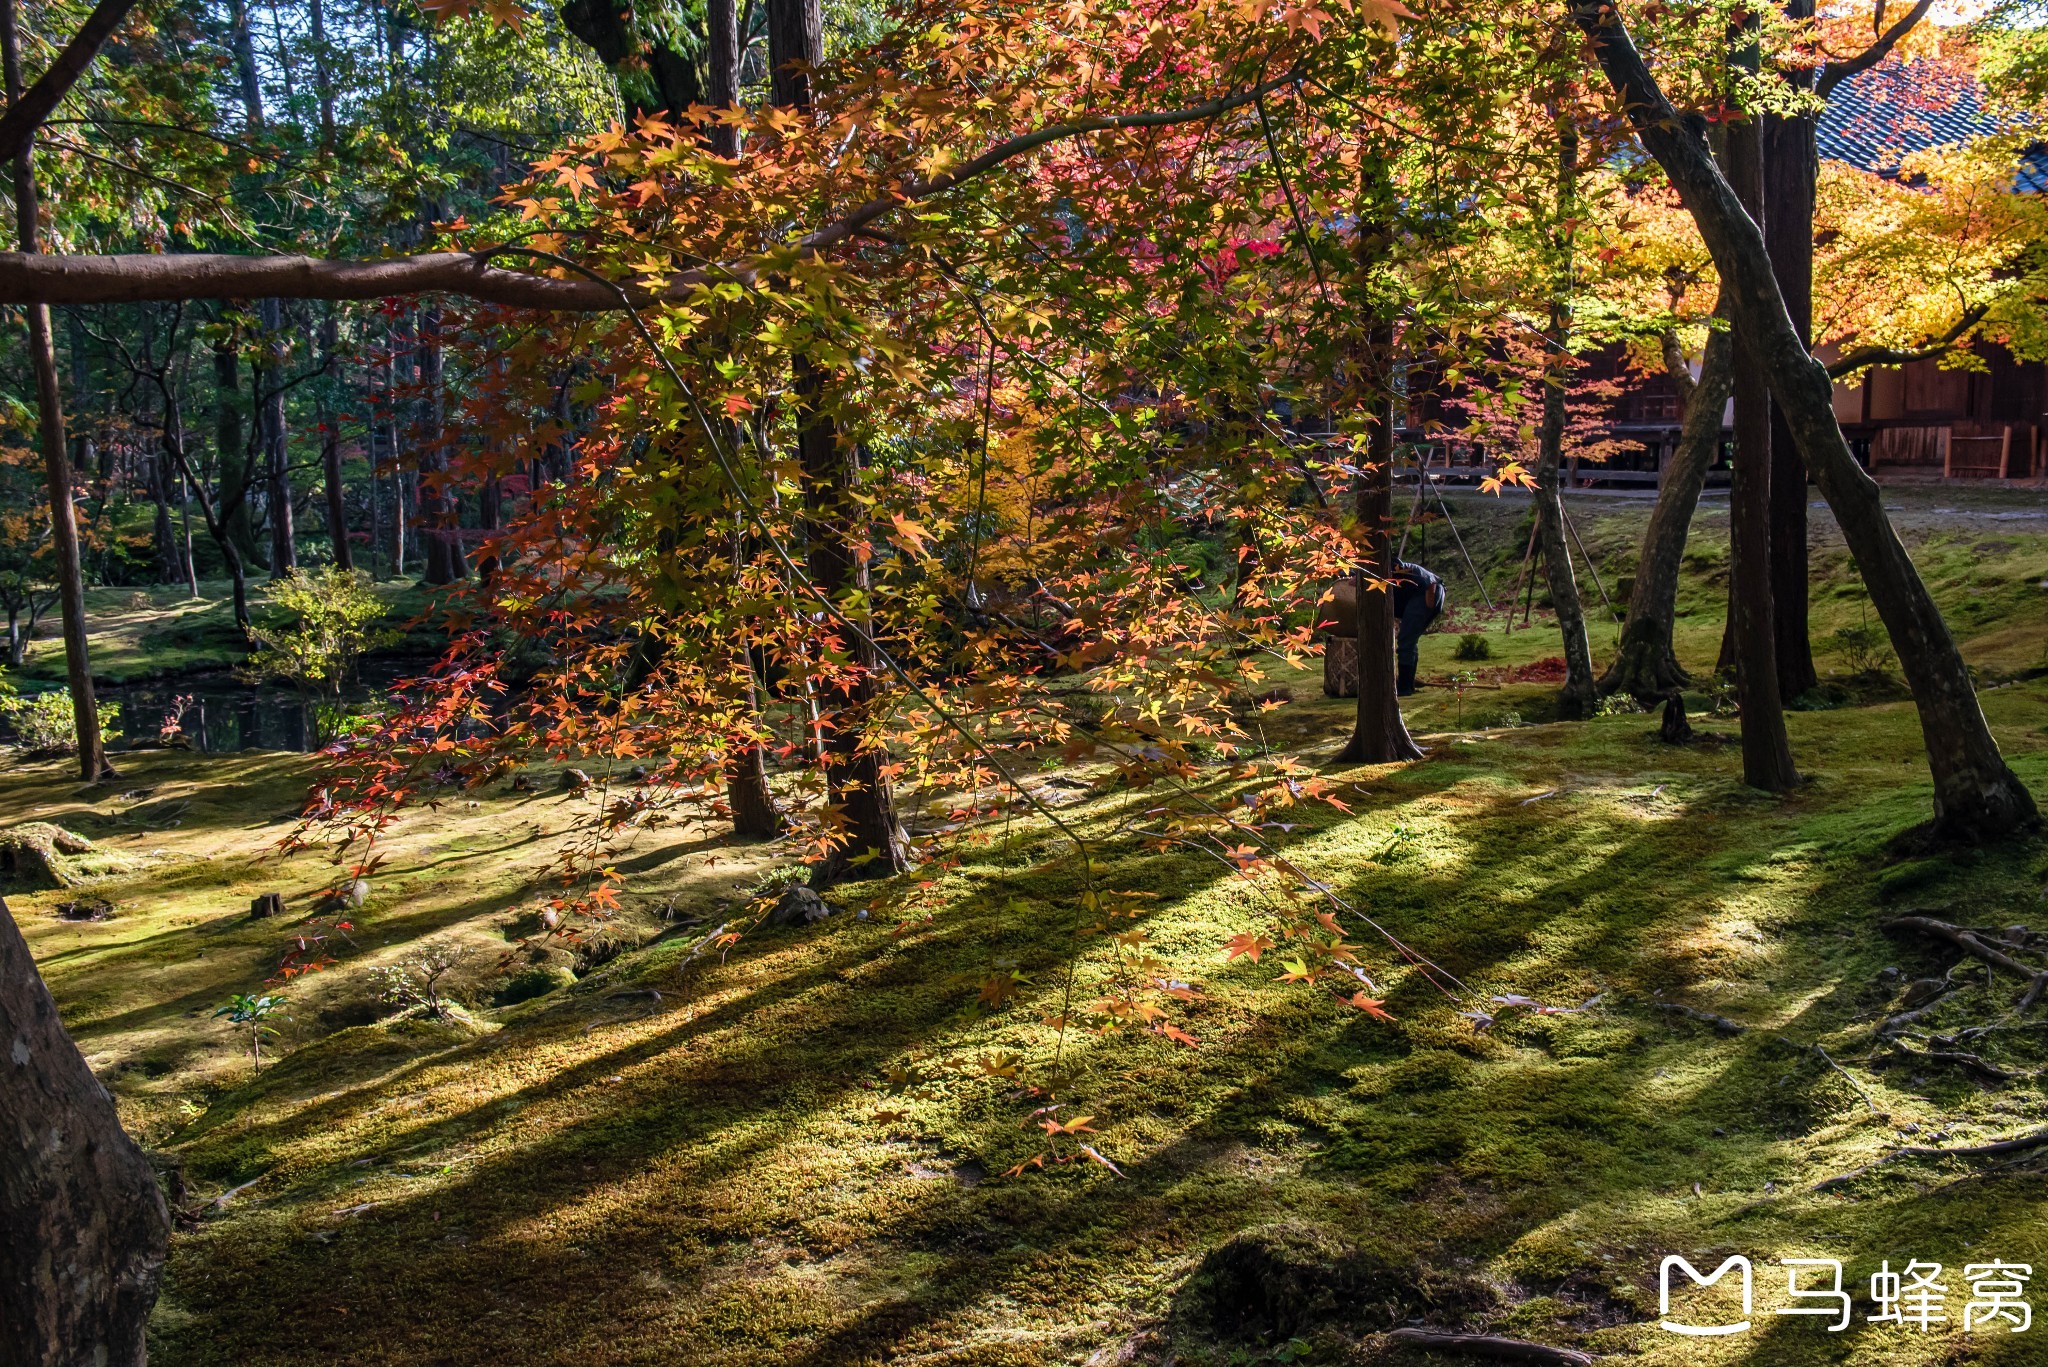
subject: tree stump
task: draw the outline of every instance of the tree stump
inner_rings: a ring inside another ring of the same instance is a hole
[[[1665,699],[1659,733],[1659,737],[1663,742],[1675,744],[1689,741],[1693,734],[1687,716],[1682,695],[1672,691]]]
[[[45,822],[28,822],[0,833],[0,877],[25,890],[58,890],[76,886],[81,880],[68,866],[62,856],[85,853],[95,849],[92,841],[57,825]]]
[[[284,914],[284,900],[282,894],[277,892],[267,892],[256,897],[252,901],[249,915],[251,919],[263,919]]]

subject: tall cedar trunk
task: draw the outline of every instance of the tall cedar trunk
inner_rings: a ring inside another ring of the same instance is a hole
[[[81,776],[91,782],[107,770],[89,659],[82,565],[73,494],[73,483],[49,308],[39,303],[26,307],[30,359],[35,380],[39,441],[44,461],[67,671]],[[34,178],[32,137],[25,138],[13,164],[19,251],[32,254],[39,250],[38,198]],[[0,0],[0,69],[10,104],[19,99],[23,89],[14,0]]]
[[[1745,783],[1766,791],[1787,791],[1797,780],[1784,720],[1776,662],[1770,574],[1771,450],[1771,400],[1758,355],[1740,326],[1734,332],[1734,419],[1735,453],[1731,497],[1730,610],[1729,633],[1733,641]],[[1762,218],[1762,142],[1759,121],[1753,117],[1732,122],[1727,131],[1726,175],[1752,219]]]
[[[878,695],[879,655],[870,635],[873,619],[849,600],[868,601],[869,567],[854,547],[865,538],[866,511],[859,499],[860,460],[858,447],[842,438],[828,409],[824,373],[799,354],[792,363],[800,465],[805,505],[806,567],[813,584],[854,620],[853,628],[836,628],[851,664],[844,685],[827,693],[828,720],[824,764],[830,801],[838,808],[843,825],[837,845],[813,868],[812,885],[820,888],[849,877],[881,877],[909,868],[907,841],[895,814],[891,784],[885,773],[887,750],[867,737]]]
[[[451,584],[467,577],[468,567],[461,538],[459,504],[448,478],[449,457],[445,447],[445,394],[439,308],[430,307],[421,314],[420,341],[420,373],[423,420],[421,472],[418,499],[425,563],[423,579],[429,585]]]
[[[1392,472],[1394,449],[1395,406],[1390,381],[1394,338],[1392,326],[1380,322],[1368,330],[1364,371],[1373,387],[1370,397],[1372,424],[1365,467],[1356,478],[1356,511],[1363,566],[1353,573],[1356,608],[1356,645],[1359,682],[1354,732],[1337,759],[1357,763],[1385,763],[1422,758],[1424,752],[1407,730],[1399,705],[1393,595],[1387,584],[1394,567]]]
[[[1795,332],[1810,349],[1812,338],[1813,239],[1818,177],[1817,114],[1804,113],[1790,118],[1767,114],[1763,121],[1764,232],[1774,274]],[[1771,578],[1778,674],[1782,698],[1795,699],[1817,686],[1818,676],[1811,649],[1809,615],[1808,476],[1788,424],[1774,407],[1772,418],[1771,510]],[[1818,73],[1810,67],[1785,70],[1781,77],[1799,92],[1809,94],[1816,88]],[[1814,16],[1815,0],[1782,0],[1786,17],[1798,22]]]
[[[1697,381],[1692,378],[1674,332],[1664,335],[1665,364],[1683,398],[1683,421],[1676,449],[1664,471],[1657,500],[1642,542],[1617,658],[1599,685],[1603,694],[1625,693],[1641,702],[1666,696],[1691,681],[1674,654],[1673,634],[1678,583],[1689,527],[1709,470],[1720,449],[1723,411],[1731,388],[1732,338],[1724,327],[1709,331]]]
[[[322,0],[309,0],[308,12],[321,135],[321,147],[331,150],[335,141],[334,91],[324,24],[324,9]]]
[[[1934,837],[1989,841],[2039,824],[2034,800],[2003,760],[1982,714],[1968,670],[1942,617],[1885,514],[1879,488],[1853,457],[1832,411],[1832,380],[1802,342],[1783,304],[1761,233],[1716,169],[1696,128],[1682,120],[1664,97],[1607,0],[1569,0],[1570,13],[1588,39],[1645,147],[1662,165],[1699,229],[1719,272],[1734,324],[1754,346],[1802,459],[1830,505],[1891,640],[1918,709],[1934,787]]]
[[[0,899],[0,1037],[9,1051],[0,1061],[0,1361],[11,1367],[140,1367],[148,1361],[144,1326],[156,1297],[167,1250],[170,1218],[145,1154],[123,1130],[113,1102],[65,1030],[10,910]]]
[[[1338,758],[1349,762],[1384,763],[1420,759],[1424,753],[1407,731],[1399,705],[1394,616],[1390,581],[1395,556],[1393,532],[1394,394],[1395,330],[1380,278],[1391,245],[1395,191],[1387,159],[1370,146],[1361,148],[1358,229],[1353,255],[1353,295],[1365,323],[1352,362],[1371,421],[1366,463],[1356,477],[1356,540],[1361,552],[1353,574],[1358,685],[1354,732]]]
[[[352,571],[354,566],[347,522],[338,416],[325,396],[327,392],[323,386],[318,410],[322,449],[322,464],[327,524],[334,566],[344,571]],[[336,365],[335,354],[338,347],[338,319],[330,308],[322,319],[319,335],[322,362],[331,367]]]
[[[852,667],[846,688],[824,701],[830,714],[823,761],[830,800],[841,811],[840,842],[813,868],[812,885],[821,887],[850,876],[882,877],[909,868],[907,842],[895,813],[891,785],[884,773],[887,750],[867,743],[866,733],[878,694],[879,657],[864,622],[854,630],[840,629]],[[807,571],[818,589],[841,605],[854,593],[864,600],[869,584],[867,565],[853,547],[867,540],[863,507],[857,498],[861,460],[857,444],[842,439],[827,405],[828,380],[824,372],[801,354],[792,358],[792,393],[804,503]],[[823,61],[822,16],[818,0],[767,0],[772,103],[807,112],[813,99],[808,69]]]
[[[1558,716],[1568,720],[1586,719],[1597,711],[1598,696],[1584,614],[1569,555],[1560,482],[1566,411],[1567,354],[1571,324],[1569,300],[1573,276],[1571,229],[1564,228],[1556,243],[1558,274],[1550,307],[1544,359],[1545,371],[1535,494],[1538,536],[1552,606],[1560,628],[1567,673],[1558,700]],[[1558,207],[1560,220],[1569,220],[1575,212],[1579,148],[1578,131],[1567,121],[1559,120]]]
[[[1794,700],[1817,686],[1818,678],[1809,638],[1808,476],[1787,422],[1774,408],[1771,423],[1770,508],[1770,581],[1780,696]],[[1811,346],[1813,238],[1818,170],[1817,117],[1806,114],[1789,119],[1769,114],[1763,118],[1764,232],[1773,270],[1793,328],[1803,344]],[[1799,17],[1811,16],[1812,4],[1796,2],[1787,8]]]
[[[731,109],[739,104],[740,41],[736,0],[707,0],[705,8],[706,20],[707,102],[714,109]],[[708,142],[713,151],[724,157],[737,156],[737,130],[730,125],[718,124],[709,129]]]
[[[255,378],[258,403],[259,443],[264,455],[265,487],[270,534],[270,573],[273,580],[284,578],[296,567],[296,535],[289,467],[288,434],[285,404],[283,311],[281,301],[267,298],[259,304],[259,317],[265,334]]]
[[[753,743],[740,746],[726,766],[725,782],[735,835],[749,838],[771,838],[785,830],[785,822],[768,783],[765,745]],[[707,104],[720,110],[738,107],[741,51],[738,14],[734,0],[706,0]],[[762,699],[760,681],[764,673],[756,659],[749,658],[743,663],[747,671],[747,717],[758,724]],[[707,132],[708,145],[720,156],[736,157],[739,151],[736,127],[715,123]]]

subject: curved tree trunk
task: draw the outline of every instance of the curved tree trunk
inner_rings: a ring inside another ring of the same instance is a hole
[[[1535,495],[1538,535],[1552,606],[1560,626],[1567,676],[1558,698],[1559,717],[1569,720],[1585,719],[1597,711],[1598,697],[1582,603],[1578,593],[1567,546],[1560,481],[1563,436],[1566,421],[1565,356],[1570,333],[1571,241],[1568,230],[1557,244],[1560,257],[1556,294],[1550,305]],[[1558,201],[1560,218],[1568,217],[1576,197],[1579,138],[1570,123],[1560,120]]]
[[[1786,732],[1777,668],[1770,557],[1772,478],[1772,404],[1757,352],[1744,329],[1734,333],[1735,460],[1731,492],[1730,633],[1734,642],[1745,784],[1771,793],[1789,790],[1798,780]],[[1760,220],[1763,208],[1762,141],[1757,118],[1734,121],[1727,130],[1726,174],[1751,217]]]
[[[141,1367],[147,1358],[144,1328],[165,1260],[169,1229],[166,1206],[144,1154],[121,1127],[113,1101],[71,1041],[4,900],[0,900],[0,1085],[0,1361],[11,1367]]]
[[[1918,709],[1934,785],[1933,835],[1945,839],[1988,840],[2039,824],[2033,797],[2006,765],[1983,717],[1968,670],[1941,615],[1885,514],[1880,489],[1852,455],[1832,411],[1832,380],[1801,342],[1777,289],[1763,237],[1713,163],[1697,131],[1677,115],[1644,65],[1617,13],[1602,0],[1569,0],[1569,9],[1625,107],[1642,143],[1664,168],[1699,229],[1716,263],[1735,325],[1754,345],[1797,448],[1834,513],[1891,640]]]
[[[1681,394],[1684,416],[1676,449],[1664,472],[1662,485],[1642,543],[1617,658],[1600,683],[1601,694],[1625,693],[1641,702],[1666,696],[1691,682],[1673,648],[1676,595],[1689,527],[1710,468],[1720,448],[1722,416],[1731,388],[1732,338],[1724,327],[1709,331],[1697,381],[1691,377],[1674,332],[1665,334],[1665,364]]]

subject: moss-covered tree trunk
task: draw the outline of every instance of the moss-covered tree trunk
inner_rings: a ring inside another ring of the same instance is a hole
[[[0,1077],[0,1362],[12,1367],[140,1367],[147,1362],[145,1326],[165,1262],[169,1229],[168,1211],[146,1158],[121,1125],[113,1102],[68,1035],[10,911],[0,899]]]

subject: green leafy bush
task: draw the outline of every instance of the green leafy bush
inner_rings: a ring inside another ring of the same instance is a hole
[[[240,672],[253,681],[282,677],[307,693],[335,696],[353,679],[361,656],[395,638],[395,633],[377,630],[374,624],[383,616],[383,607],[371,590],[370,579],[360,572],[330,566],[318,571],[295,570],[269,587],[264,601],[274,611],[268,620],[250,628],[252,655]]]
[[[74,752],[77,748],[72,702],[68,692],[60,689],[24,696],[4,680],[0,680],[0,717],[21,748],[33,751]],[[116,728],[119,720],[118,704],[100,701],[97,705],[101,732],[105,734]]]
[[[1492,658],[1489,640],[1481,632],[1463,633],[1453,651],[1453,658],[1462,661],[1480,661]]]

